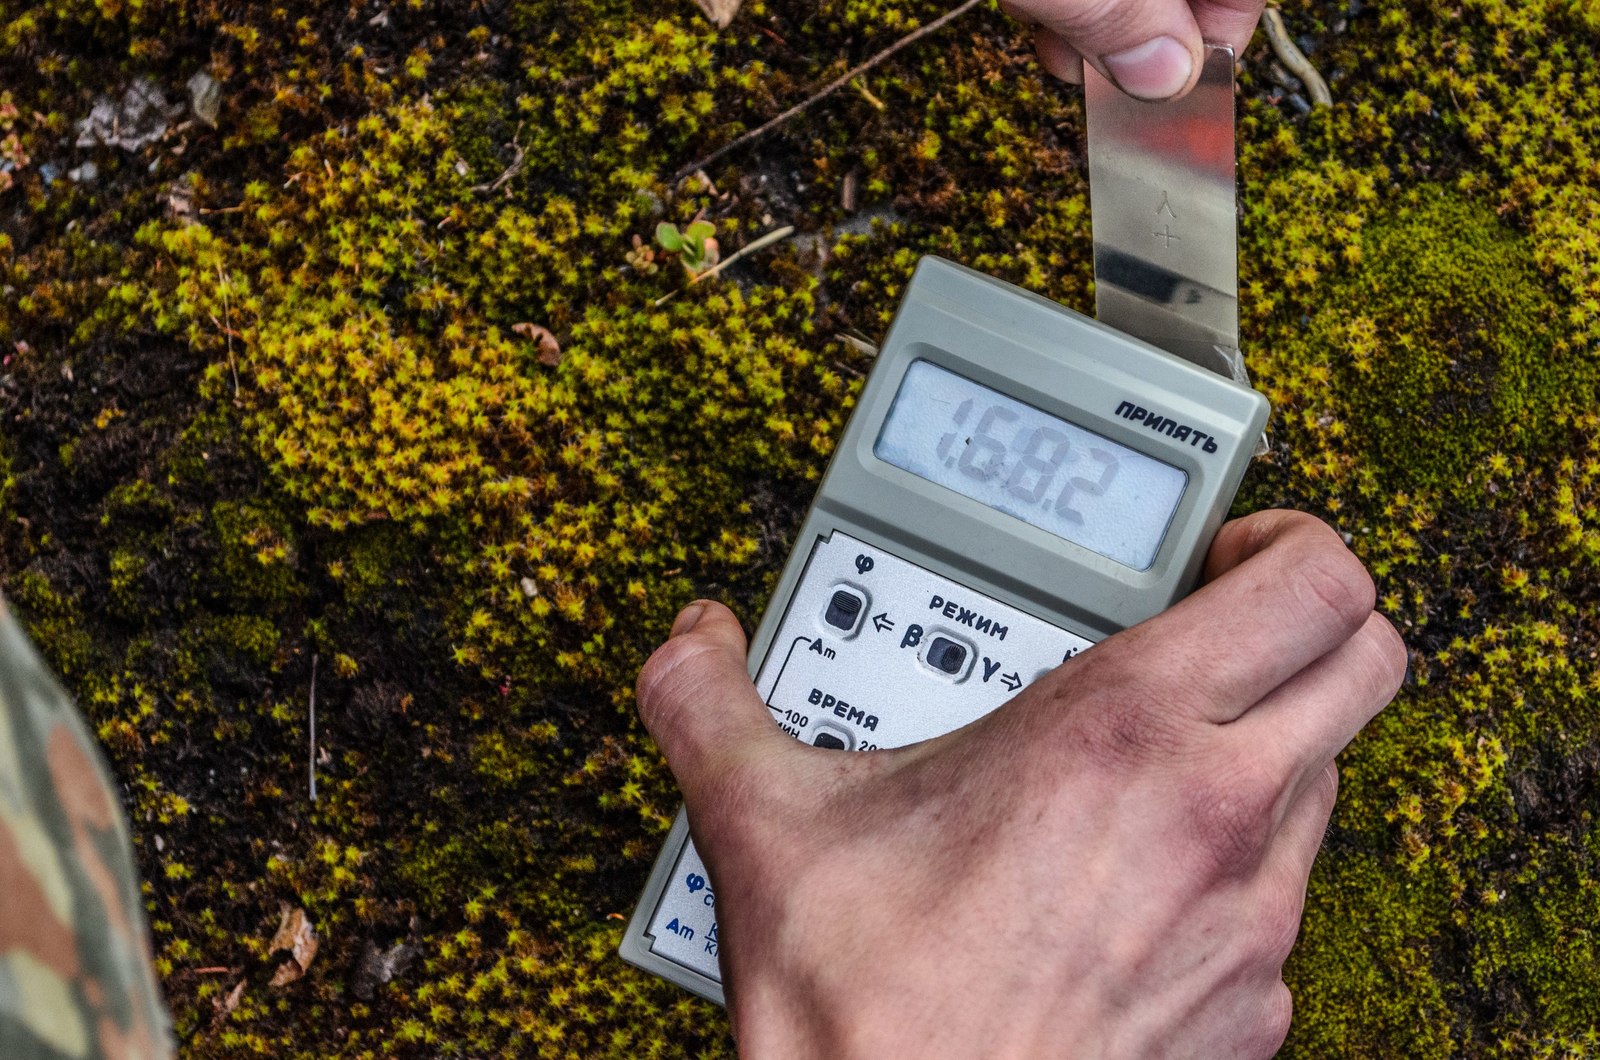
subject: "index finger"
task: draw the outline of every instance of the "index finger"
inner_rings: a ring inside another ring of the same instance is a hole
[[[1332,529],[1309,514],[1270,510],[1224,525],[1207,556],[1203,587],[1165,612],[1108,640],[1104,646],[1145,660],[1160,688],[1149,689],[1175,708],[1219,725],[1236,719],[1263,697],[1356,634],[1373,610],[1376,592],[1367,571]]]

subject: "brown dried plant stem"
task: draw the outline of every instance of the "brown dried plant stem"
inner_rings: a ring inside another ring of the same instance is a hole
[[[1276,7],[1268,7],[1263,11],[1262,24],[1272,50],[1288,72],[1300,80],[1305,87],[1314,106],[1332,106],[1331,92],[1325,80],[1290,36],[1281,14]]]
[[[733,151],[763,136],[799,115],[906,47],[935,32],[979,5],[984,0],[965,0],[959,6],[912,32],[848,71],[805,100],[783,112],[757,128],[745,133],[708,155],[679,169],[675,175],[677,180],[711,165]]]
[[[318,659],[318,653],[313,653],[312,660],[308,709],[309,755],[308,773],[310,802],[318,802],[316,778],[316,759],[317,755],[316,736],[316,682]]]

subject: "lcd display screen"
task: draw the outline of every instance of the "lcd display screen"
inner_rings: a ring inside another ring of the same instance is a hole
[[[1151,567],[1187,484],[1186,472],[924,360],[909,367],[874,446],[874,454],[881,460],[1141,572]]]

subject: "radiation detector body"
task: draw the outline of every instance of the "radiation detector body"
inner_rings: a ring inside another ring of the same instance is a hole
[[[846,754],[897,747],[943,734],[976,720],[1096,641],[1163,611],[1194,587],[1206,550],[1225,517],[1268,417],[1268,402],[1251,387],[997,279],[931,256],[920,262],[749,648],[750,672],[777,725],[802,742]],[[621,944],[623,958],[721,1003],[716,892],[680,811]]]

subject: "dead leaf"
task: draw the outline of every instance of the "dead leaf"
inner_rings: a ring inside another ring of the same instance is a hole
[[[561,347],[554,334],[544,327],[525,322],[512,325],[513,332],[534,342],[539,350],[539,361],[550,368],[561,364],[562,354]]]
[[[269,947],[269,954],[287,950],[288,958],[280,964],[270,981],[272,987],[281,987],[293,983],[305,975],[317,952],[318,942],[314,929],[304,910],[298,907],[291,908],[286,903],[281,906],[282,912],[280,923]]]
[[[739,9],[742,0],[695,0],[708,17],[719,29],[727,27]]]
[[[213,997],[213,1001],[218,1017],[227,1016],[237,1009],[246,986],[246,980],[241,979],[226,996]]]

